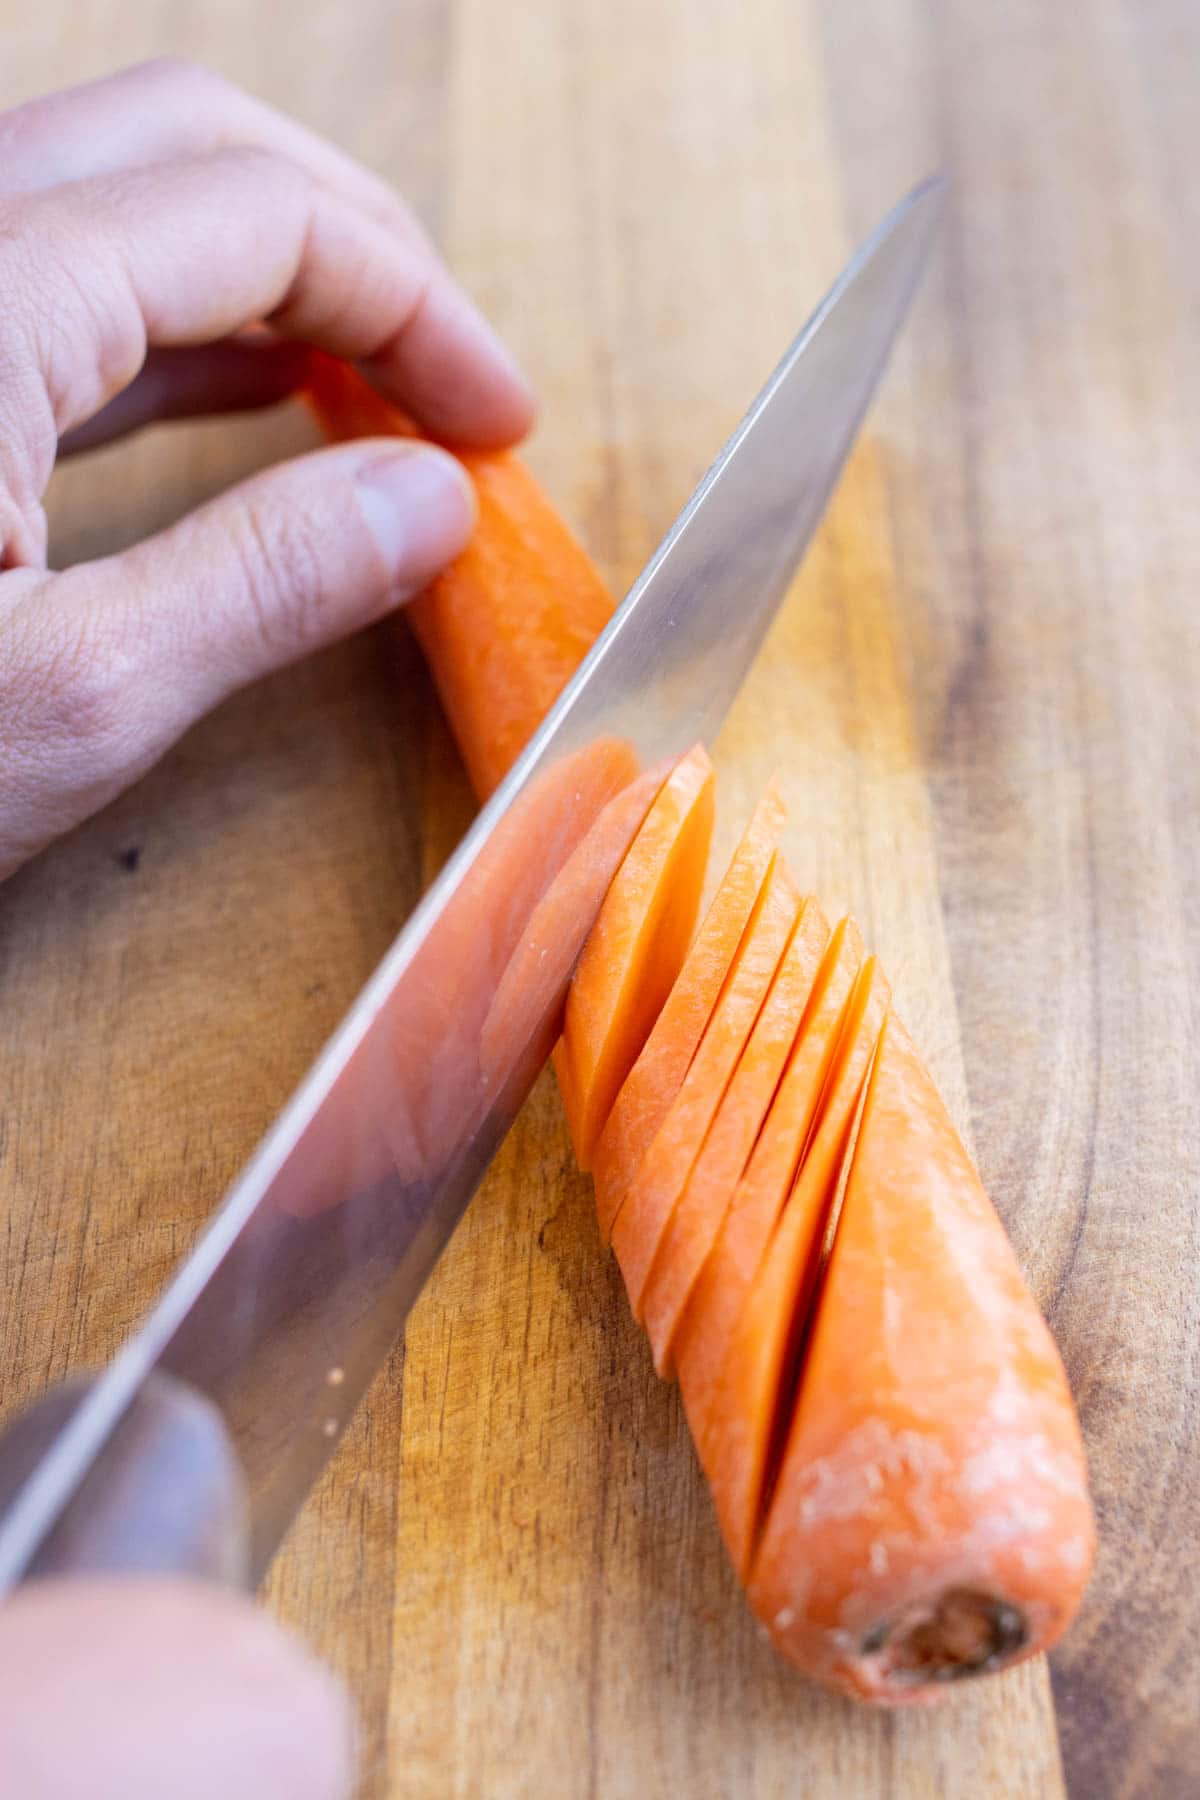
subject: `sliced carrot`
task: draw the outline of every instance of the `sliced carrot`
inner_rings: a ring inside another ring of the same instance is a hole
[[[598,571],[528,469],[510,452],[462,452],[459,457],[473,479],[479,506],[477,527],[466,549],[407,610],[478,797],[486,798],[498,784],[608,622],[614,602]],[[345,364],[315,356],[309,386],[314,407],[329,435],[340,438],[373,434],[415,436],[411,422],[379,396]]]
[[[1077,1607],[1093,1557],[1094,1531],[1080,1434],[1061,1360],[992,1207],[910,1037],[892,1016],[877,1055],[829,1264],[817,1304],[787,1445],[750,1580],[750,1600],[781,1651],[818,1679],[864,1698],[893,1703],[932,1698],[955,1679],[1009,1664],[1053,1644]]]
[[[657,1250],[710,1125],[718,1110],[796,923],[802,897],[784,858],[778,854],[770,869],[733,966],[685,1079],[648,1151],[614,1225],[612,1240],[634,1315],[641,1319],[645,1288]]]
[[[806,901],[751,1036],[658,1247],[643,1298],[643,1319],[660,1372],[670,1372],[673,1335],[696,1279],[711,1248],[764,1121],[803,1018],[828,938],[828,927],[814,902]]]
[[[888,986],[872,958],[862,966],[844,1013],[836,1055],[820,1099],[817,1119],[797,1179],[745,1298],[713,1397],[704,1409],[701,1431],[693,1430],[700,1459],[707,1473],[725,1541],[740,1578],[747,1579],[780,1413],[790,1397],[790,1377],[810,1306],[823,1242],[860,1098],[888,1007]]]
[[[688,1070],[735,956],[787,819],[782,797],[772,782],[760,802],[715,895],[679,975],[632,1070],[620,1090],[595,1151],[594,1172],[597,1211],[602,1238],[607,1242],[629,1187]]]
[[[830,1065],[836,1051],[845,1008],[865,952],[861,937],[853,921],[843,920],[830,937],[794,1049],[746,1171],[735,1192],[713,1248],[695,1284],[676,1334],[675,1361],[694,1436],[705,1429],[708,1408],[716,1395],[730,1340],[763,1254],[795,1180]]]
[[[750,996],[779,877],[767,878],[783,820],[777,795],[765,802],[685,962],[712,824],[712,772],[701,750],[684,759],[658,793],[610,886],[571,989],[557,1062],[568,1115],[584,1167],[595,1158],[600,1228],[613,1235],[634,1303],[648,1319],[660,1368],[674,1360],[727,1538],[756,1609],[781,1651],[819,1679],[873,1701],[927,1699],[954,1678],[1001,1666],[1053,1643],[1077,1608],[1095,1550],[1082,1447],[1061,1363],[992,1210],[920,1059],[893,1014],[872,1038],[887,986],[869,969],[846,1002],[864,953],[852,927],[829,942],[780,1078],[782,1020],[754,1025],[795,921],[795,904],[755,1006]],[[507,838],[464,896],[458,974],[440,962],[387,1046],[402,1101],[385,1151],[415,1177],[442,1165],[510,1063],[514,1040],[533,1036],[575,948],[568,914],[589,914],[652,783],[632,775],[584,807],[552,790],[530,843]],[[609,619],[613,604],[595,569],[528,472],[509,454],[463,456],[479,495],[480,521],[468,550],[409,610],[477,793],[486,797],[505,773]],[[413,425],[339,364],[315,359],[313,401],[332,435],[413,434]],[[487,1019],[467,1016],[466,998],[500,979]],[[311,1209],[346,1184],[313,1179]],[[811,905],[792,944],[825,923]],[[419,1048],[436,1038],[446,1056],[422,1063]]]
[[[485,1072],[509,1068],[514,1048],[522,1047],[535,1031],[544,1035],[547,1056],[560,1033],[569,976],[608,888],[670,769],[664,764],[630,780],[605,806],[535,907],[500,980],[482,1030],[481,1055]],[[563,1000],[555,1014],[548,1011],[557,993]]]
[[[714,775],[707,753],[698,745],[679,761],[660,790],[610,887],[582,954],[567,999],[563,1036],[553,1056],[577,1158],[583,1170],[589,1168],[596,1138],[681,968],[698,909],[713,824]]]

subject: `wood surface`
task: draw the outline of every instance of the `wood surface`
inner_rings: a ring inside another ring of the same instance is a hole
[[[1055,1796],[1185,1796],[1200,1783],[1200,1664],[1194,1641],[1200,1531],[1194,978],[1200,917],[1200,524],[1199,12],[1190,1],[688,0],[255,0],[207,6],[127,0],[119,8],[1,2],[3,103],[162,50],[202,57],[336,138],[403,186],[537,378],[544,416],[528,454],[619,589],[634,573],[845,252],[904,186],[937,165],[955,178],[946,231],[917,316],[810,560],[718,745],[723,851],[773,766],[783,767],[795,868],[828,905],[856,911],[965,1129],[1065,1354],[1088,1439],[1103,1547],[1085,1614],[1053,1660],[977,1686],[924,1716],[882,1717],[824,1697],[782,1666],[756,1633],[730,1577],[674,1390],[659,1384],[598,1237],[550,1080],[543,1079],[267,1583],[267,1601],[348,1674],[364,1716],[363,1796],[552,1795]],[[6,1411],[121,1342],[373,965],[470,813],[466,790],[410,642],[385,628],[237,698],[197,729],[129,795],[0,892],[0,1403]],[[290,410],[265,420],[161,431],[60,473],[52,490],[53,554],[63,563],[133,540],[247,469],[312,441],[304,420]]]

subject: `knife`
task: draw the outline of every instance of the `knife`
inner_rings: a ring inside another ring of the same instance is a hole
[[[101,1374],[55,1389],[0,1438],[0,1592],[34,1575],[73,1570],[175,1570],[255,1584],[329,1457],[543,1065],[557,1030],[570,968],[624,850],[660,770],[697,740],[711,741],[735,695],[820,518],[910,304],[940,211],[942,181],[930,179],[902,200],[860,248],[781,361],[513,769],[484,808],[135,1335]],[[548,903],[583,865],[589,902],[556,909]]]

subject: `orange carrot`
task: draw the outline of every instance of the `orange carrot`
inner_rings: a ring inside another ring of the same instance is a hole
[[[407,615],[429,663],[438,692],[478,798],[485,799],[502,778],[607,623],[614,601],[592,562],[526,467],[510,452],[462,452],[459,457],[473,479],[479,507],[478,523],[468,547],[408,609]],[[309,395],[327,432],[336,438],[376,435],[415,435],[413,425],[344,364],[314,356]]]
[[[708,1409],[716,1395],[731,1338],[762,1257],[794,1183],[838,1042],[844,1015],[864,953],[861,937],[851,920],[841,922],[831,936],[784,1076],[744,1175],[735,1192],[714,1245],[694,1287],[678,1329],[675,1358],[693,1435],[699,1440],[706,1428]]]
[[[634,1307],[646,1320],[659,1370],[675,1367],[726,1540],[756,1610],[782,1652],[819,1679],[871,1701],[928,1699],[955,1678],[1002,1666],[1054,1642],[1077,1607],[1095,1550],[1082,1447],[1061,1364],[988,1200],[853,924],[829,928],[776,856],[784,809],[773,791],[762,804],[689,952],[712,824],[712,768],[698,747],[660,784],[599,745],[576,793],[567,768],[517,813],[464,894],[455,971],[439,961],[420,1005],[384,1043],[410,1106],[375,1147],[415,1177],[440,1164],[509,1067],[514,1042],[531,1048],[588,917],[605,896],[569,991],[556,1066],[581,1163],[594,1162],[601,1234],[612,1236]],[[466,454],[481,513],[470,547],[409,611],[479,796],[501,779],[609,618],[612,604],[595,569],[531,477],[510,454]],[[414,434],[410,423],[337,363],[315,359],[313,401],[332,435]],[[328,1146],[299,1205],[321,1206],[338,1146]],[[499,983],[487,1019],[468,1018],[458,998]],[[437,1039],[446,1053],[416,1071],[411,1047]]]
[[[749,1584],[751,1602],[781,1651],[817,1678],[866,1699],[894,1703],[932,1698],[952,1680],[1009,1664],[1056,1642],[1078,1603],[1093,1559],[1094,1531],[1080,1434],[1061,1361],[991,1204],[909,1036],[893,1016],[883,1030],[785,1449]]]
[[[673,1336],[695,1281],[709,1253],[763,1123],[799,1029],[828,937],[828,928],[814,903],[805,901],[792,936],[732,1080],[657,1249],[643,1298],[643,1321],[660,1371],[671,1372]]]
[[[610,888],[577,967],[568,996],[563,1035],[553,1058],[580,1167],[588,1169],[596,1138],[680,970],[698,909],[713,824],[713,769],[705,751],[698,745],[677,763],[655,799]]]
[[[789,1384],[817,1275],[822,1246],[860,1098],[886,1013],[889,989],[872,958],[861,968],[841,1024],[837,1048],[799,1173],[744,1302],[723,1361],[721,1378],[692,1429],[731,1557],[742,1580],[748,1575],[764,1494],[771,1477],[769,1459],[781,1412],[790,1399]]]
[[[786,814],[781,797],[773,782],[762,798],[715,895],[679,975],[627,1080],[620,1090],[595,1151],[594,1166],[597,1211],[602,1238],[607,1242],[627,1191],[688,1070],[736,954],[782,832]]]
[[[508,1067],[514,1046],[523,1046],[537,1029],[547,1034],[546,1055],[560,1033],[568,978],[607,890],[670,769],[668,765],[632,777],[605,806],[535,907],[499,983],[483,1027],[480,1051],[485,1072]],[[557,1015],[546,1017],[554,994],[564,996]]]
[[[793,931],[800,908],[801,895],[783,857],[775,857],[733,965],[698,1050],[675,1099],[651,1145],[614,1224],[612,1239],[634,1314],[641,1319],[645,1287],[658,1248],[707,1131],[717,1111]]]

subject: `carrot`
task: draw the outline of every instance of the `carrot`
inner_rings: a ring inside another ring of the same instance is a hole
[[[563,1035],[553,1057],[579,1166],[588,1169],[596,1138],[680,970],[697,913],[712,830],[714,777],[708,755],[698,745],[678,762],[660,790],[614,880],[578,963],[567,1000]]]
[[[854,921],[844,920],[828,939],[823,960],[780,1087],[743,1177],[736,1190],[716,1240],[692,1292],[677,1334],[675,1357],[688,1418],[698,1442],[703,1436],[732,1336],[760,1262],[793,1185],[839,1039],[844,1015],[865,950]],[[808,909],[815,923],[825,924],[818,910]]]
[[[782,1416],[790,1418],[790,1382],[817,1275],[823,1239],[836,1197],[839,1174],[888,1005],[888,986],[871,958],[860,970],[840,1024],[838,1043],[798,1176],[748,1291],[725,1355],[717,1387],[693,1428],[698,1452],[707,1474],[725,1541],[741,1579],[747,1578],[764,1496],[771,1479],[770,1456]]]
[[[607,889],[670,769],[661,765],[631,779],[605,806],[533,910],[500,980],[482,1030],[481,1053],[485,1072],[508,1067],[514,1045],[524,1045],[536,1030],[547,1034],[546,1055],[560,1033],[568,979]],[[546,1017],[555,994],[563,995],[558,1014]]]
[[[777,851],[784,810],[774,791],[763,802],[689,952],[712,823],[712,769],[698,747],[660,784],[600,744],[591,765],[548,776],[462,893],[452,970],[442,959],[385,1046],[413,1106],[387,1124],[382,1149],[416,1179],[440,1165],[511,1065],[515,1042],[535,1055],[545,1015],[601,894],[606,894],[569,991],[556,1066],[581,1163],[594,1162],[601,1234],[611,1237],[661,1371],[674,1365],[728,1546],[755,1609],[783,1653],[819,1679],[871,1701],[928,1699],[954,1679],[1004,1665],[1055,1642],[1078,1605],[1095,1549],[1082,1446],[1062,1367],[995,1214],[852,922],[830,931],[815,902],[803,903]],[[479,497],[480,521],[470,547],[409,611],[478,795],[494,789],[609,618],[612,603],[595,569],[531,477],[510,454],[464,455]],[[315,359],[313,401],[332,435],[414,434],[412,425],[342,366]],[[337,1144],[317,1155],[299,1210],[322,1206]],[[414,1074],[413,1051],[440,1031],[446,1055]],[[496,988],[487,1018],[468,1017],[464,997]]]
[[[991,1204],[909,1036],[893,1016],[883,1030],[779,1474],[748,1585],[751,1603],[783,1653],[817,1678],[866,1699],[892,1703],[929,1699],[956,1679],[1007,1665],[1055,1643],[1078,1604],[1093,1559],[1094,1532],[1081,1438],[1061,1361]]]
[[[795,1038],[817,975],[829,930],[814,903],[806,900],[757,1021],[682,1194],[659,1243],[643,1297],[643,1320],[660,1371],[670,1372],[674,1334],[697,1277],[707,1257],[766,1116]]]
[[[440,698],[478,798],[485,799],[499,783],[609,620],[614,602],[598,571],[527,468],[510,452],[460,452],[460,459],[474,482],[480,512],[475,531],[464,552],[408,608],[407,615],[429,663]],[[309,393],[318,416],[330,436],[416,435],[412,423],[345,365],[330,358],[314,355]]]
[[[709,1127],[717,1111],[793,931],[801,906],[801,896],[786,861],[778,855],[770,868],[733,965],[695,1057],[663,1123],[648,1150],[613,1228],[612,1241],[635,1316],[642,1319],[645,1288],[657,1251]]]
[[[628,1078],[619,1092],[596,1149],[593,1169],[600,1233],[607,1243],[628,1189],[688,1070],[736,953],[781,835],[786,817],[782,800],[773,782],[762,797],[710,906],[681,971]]]

